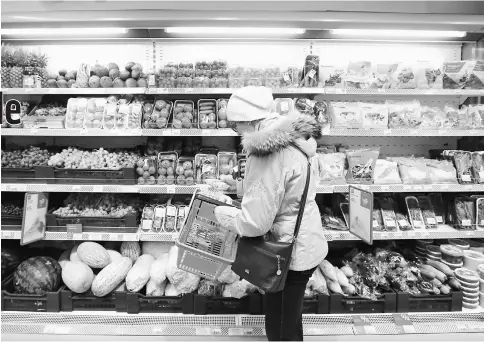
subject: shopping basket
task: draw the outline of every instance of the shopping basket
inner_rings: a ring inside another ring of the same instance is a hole
[[[211,196],[204,192],[202,195],[198,190],[192,198],[188,215],[182,228],[178,240],[175,242],[178,247],[178,254],[177,265],[179,269],[195,274],[208,279],[214,280],[219,277],[226,267],[232,264],[235,259],[237,248],[237,234],[231,232],[221,227],[217,222],[214,213],[215,206],[228,206],[241,207],[237,202],[227,203],[223,202],[217,198],[216,193]]]

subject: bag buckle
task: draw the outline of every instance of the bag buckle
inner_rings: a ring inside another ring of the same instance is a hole
[[[278,267],[276,274],[278,276],[280,276],[282,273],[280,267],[280,257],[279,255],[275,256],[277,257],[277,269]]]

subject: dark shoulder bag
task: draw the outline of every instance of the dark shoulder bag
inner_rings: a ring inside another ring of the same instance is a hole
[[[292,145],[296,148],[308,158],[307,173],[306,182],[301,201],[295,227],[293,242],[280,242],[266,241],[265,236],[255,237],[240,237],[236,258],[232,266],[232,271],[255,286],[267,293],[283,291],[285,284],[293,251],[293,247],[298,235],[303,215],[307,197],[310,180],[311,166],[309,159],[306,154],[296,145]]]

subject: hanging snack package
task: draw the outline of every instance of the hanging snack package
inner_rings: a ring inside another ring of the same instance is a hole
[[[347,71],[345,78],[345,88],[367,89],[371,86],[371,62],[367,61],[359,61],[357,62],[350,62],[348,66]]]
[[[460,61],[456,62],[445,62],[443,69],[443,89],[463,89],[466,85],[474,67],[476,61]]]
[[[340,129],[358,128],[362,128],[362,120],[359,108],[358,103],[350,102],[332,102],[330,106],[331,117],[332,121],[333,128]]]
[[[400,128],[416,128],[420,126],[422,120],[421,117],[421,109],[420,102],[416,100],[408,102],[404,101],[385,101],[388,108],[389,116],[389,128],[399,129]]]
[[[457,171],[457,179],[460,184],[473,184],[472,160],[472,156],[470,152],[462,151],[456,151],[453,155],[453,162],[455,167]]]
[[[398,167],[402,182],[405,184],[431,184],[430,171],[424,161],[414,158],[410,158],[401,157],[397,158],[389,158],[389,159],[398,163]]]
[[[275,109],[273,110],[281,115],[287,115],[294,112],[295,108],[294,100],[290,98],[276,98],[273,103],[274,108]]]
[[[465,86],[466,89],[484,89],[484,60],[476,60],[475,63],[468,79]]]
[[[399,174],[398,167],[398,163],[396,162],[383,159],[378,159],[376,162],[374,176],[374,184],[401,184],[402,182]]]
[[[418,61],[415,68],[416,70],[416,80],[418,89],[443,89],[443,80],[442,63],[434,63],[427,61]]]
[[[373,184],[375,166],[380,152],[379,148],[375,148],[373,149],[349,150],[346,151],[347,160],[349,167],[348,171],[346,175],[346,179],[349,184]]]
[[[308,55],[306,58],[302,74],[300,80],[299,87],[318,87],[319,81],[319,68],[320,60],[319,56],[313,55]]]
[[[152,228],[153,224],[154,216],[154,210],[155,210],[153,206],[148,205],[143,208],[143,210],[140,225],[141,230],[144,232],[150,232]]]
[[[435,229],[438,227],[437,224],[437,220],[436,215],[433,208],[430,200],[428,196],[418,196],[417,200],[418,198],[419,205],[421,209],[425,224],[427,229]]]
[[[405,198],[405,202],[407,207],[408,215],[410,219],[410,221],[414,229],[421,229],[425,228],[425,225],[422,213],[420,208],[419,203],[417,198],[413,196],[409,196]]]
[[[155,232],[161,232],[164,230],[166,211],[166,206],[164,205],[157,205],[154,210],[154,218],[152,227],[152,231]]]
[[[170,204],[166,206],[166,212],[165,219],[164,232],[166,232],[171,233],[176,231],[177,210],[177,207],[173,205]]]
[[[425,159],[425,164],[428,166],[429,170],[430,177],[433,183],[438,184],[453,184],[457,183],[456,170],[452,162],[445,160]]]
[[[476,219],[476,223],[478,228],[484,228],[484,198],[480,198],[476,200],[476,212],[477,210]]]
[[[152,185],[156,184],[156,180],[155,176],[157,163],[156,157],[143,157],[137,161],[136,167],[137,165],[136,171],[139,177],[138,182],[139,185]]]
[[[444,224],[446,220],[445,219],[446,214],[445,216],[446,209],[443,201],[442,194],[438,193],[432,193],[428,195],[428,196],[436,217],[437,224]]]
[[[468,108],[468,115],[470,123],[472,129],[477,129],[484,128],[484,104],[470,104]]]
[[[157,183],[161,185],[171,185],[175,184],[175,167],[178,156],[176,152],[160,152],[157,157],[158,165],[157,175],[158,179],[157,178]]]
[[[482,184],[484,184],[484,151],[479,151],[481,152],[474,152],[471,154],[472,164],[472,172],[473,178],[475,183]]]
[[[217,117],[217,103],[215,99],[211,100],[212,99],[202,99],[198,101],[198,127],[201,129],[213,129],[217,128],[217,125],[219,121]]]
[[[414,230],[408,219],[407,216],[399,212],[396,212],[396,217],[398,225],[398,228],[402,231]]]
[[[397,220],[394,209],[395,205],[392,198],[390,197],[384,197],[379,199],[379,203],[382,216],[385,229],[385,230],[390,231],[396,231],[398,228],[397,224]]]
[[[320,182],[324,184],[328,184],[339,185],[346,183],[344,175],[344,171],[346,159],[346,155],[343,153],[318,153],[319,168],[320,174]]]
[[[197,184],[204,184],[208,180],[213,179],[217,179],[217,155],[213,154],[197,154],[195,157],[196,179]]]
[[[456,222],[455,223],[457,229],[468,230],[476,230],[475,220],[476,216],[475,213],[474,202],[471,198],[467,197],[455,197],[454,200],[455,218]]]
[[[324,86],[327,88],[331,88],[340,89],[344,87],[343,81],[344,71],[344,67],[326,66],[321,65],[323,66],[320,66],[320,72],[322,76],[322,81],[324,82]]]
[[[417,86],[414,70],[412,65],[404,63],[399,63],[399,64],[392,76],[392,86],[397,89],[415,89]]]
[[[176,177],[176,185],[185,185],[190,186],[195,184],[194,157],[179,157],[176,162],[176,167],[175,171]]]
[[[372,215],[373,220],[372,225],[373,231],[381,231],[385,230],[385,228],[382,214],[381,210],[380,205],[377,199],[375,197],[373,208],[373,217]]]
[[[444,128],[446,120],[446,115],[444,111],[438,107],[422,106],[421,109],[421,123],[420,127],[423,129],[440,129]]]
[[[396,70],[398,66],[398,63],[394,63],[390,64],[376,64],[376,70],[374,74],[370,88],[375,89],[388,89],[392,88],[392,75]]]
[[[388,109],[386,105],[382,104],[366,103],[362,102],[358,102],[359,109],[362,120],[362,124],[363,128],[372,129],[384,129],[388,127]]]

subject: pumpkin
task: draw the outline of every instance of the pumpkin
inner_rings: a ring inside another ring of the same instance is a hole
[[[85,242],[80,244],[77,251],[77,254],[80,260],[87,265],[93,268],[103,268],[109,264],[111,260],[109,254],[105,248],[101,245],[95,242]]]
[[[139,243],[135,241],[126,241],[124,242],[123,242],[120,248],[121,255],[125,257],[127,257],[131,259],[134,264],[138,258],[141,254],[141,248]]]
[[[61,277],[61,267],[57,261],[50,257],[39,256],[30,258],[20,264],[14,273],[13,282],[15,291],[19,293],[34,294],[44,294],[48,292],[56,291],[59,289]]]
[[[94,274],[91,268],[85,264],[81,262],[73,261],[67,261],[64,265],[62,269],[62,279],[65,285],[72,291],[76,293],[83,293],[87,291],[91,288],[92,283],[94,279]]]

